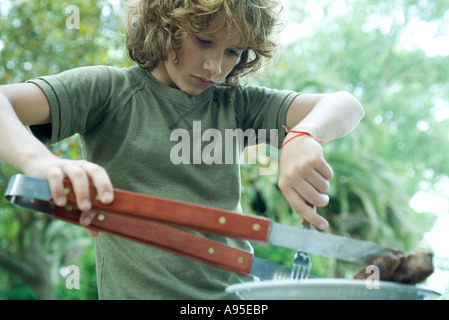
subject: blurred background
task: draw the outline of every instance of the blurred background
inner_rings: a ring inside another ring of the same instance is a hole
[[[287,24],[281,35],[282,45],[276,61],[248,83],[308,93],[332,92],[345,89],[355,95],[365,107],[366,115],[359,127],[347,137],[325,145],[326,158],[335,171],[329,191],[330,205],[318,211],[330,222],[329,232],[375,242],[407,251],[420,248],[433,251],[436,271],[423,285],[443,293],[443,299],[449,299],[449,162],[446,157],[449,145],[449,2],[445,0],[312,0],[288,0]],[[76,67],[101,64],[125,67],[133,65],[126,55],[122,17],[124,5],[117,1],[0,0],[0,84],[23,82],[41,75],[53,74]],[[9,204],[2,198],[0,202],[0,299],[97,299],[93,239],[82,229]],[[285,224],[300,225],[299,217],[284,200],[276,185],[277,175],[260,175],[260,169],[268,161],[278,161],[278,150],[259,153],[259,164],[242,165],[243,205],[245,213],[263,215]],[[312,255],[313,275],[326,278],[351,278],[360,270],[360,266]],[[290,266],[295,252],[270,246],[255,245],[255,255]],[[61,157],[80,158],[79,139],[75,136],[50,148]],[[0,161],[0,194],[3,195],[10,177],[16,170]],[[77,266],[80,271],[80,288],[67,286],[68,266]]]

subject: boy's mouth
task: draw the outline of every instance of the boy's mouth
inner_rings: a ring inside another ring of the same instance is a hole
[[[204,86],[210,86],[214,84],[214,81],[210,80],[209,79],[195,76],[193,76],[196,81],[200,84]]]

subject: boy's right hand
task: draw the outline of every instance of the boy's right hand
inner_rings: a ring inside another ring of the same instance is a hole
[[[89,190],[89,183],[93,184],[102,202],[106,204],[113,202],[113,190],[111,182],[105,169],[93,163],[82,160],[65,160],[57,157],[40,141],[27,130],[24,126],[47,124],[51,123],[51,110],[47,97],[39,87],[31,83],[0,85],[0,159],[11,165],[26,174],[32,176],[47,179],[51,190],[52,197],[56,205],[63,207],[66,203],[66,196],[64,192],[63,180],[67,178],[71,181],[77,200],[77,206],[83,213],[80,219],[81,225],[89,225],[89,221],[91,205]]]
[[[89,190],[89,185],[93,184],[102,203],[109,204],[114,200],[113,187],[109,177],[105,169],[97,164],[83,160],[68,160],[55,157],[52,161],[40,165],[38,160],[33,161],[32,169],[27,170],[26,174],[39,177],[48,180],[53,200],[57,206],[66,206],[67,200],[63,183],[64,179],[69,179],[72,185],[76,198],[78,209],[82,211],[80,218],[80,224],[87,228],[95,214],[91,209],[92,208],[91,197]],[[88,229],[88,233],[93,236],[99,235],[98,233]]]

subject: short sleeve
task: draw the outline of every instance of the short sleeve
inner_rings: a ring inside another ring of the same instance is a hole
[[[278,90],[255,86],[246,86],[241,88],[242,100],[240,104],[243,108],[242,123],[243,130],[250,128],[257,129],[264,129],[266,139],[265,143],[271,143],[274,147],[278,147],[282,144],[285,134],[283,127],[286,121],[287,112],[292,102],[299,94],[295,92],[287,90]],[[262,142],[260,137],[258,137],[258,143]],[[273,145],[273,141],[277,141],[277,145]],[[276,137],[272,137],[274,132],[276,132]]]
[[[120,69],[103,66],[95,66],[91,67],[86,67],[76,68],[56,75],[40,77],[36,79],[28,81],[37,85],[42,89],[48,100],[51,110],[51,124],[45,125],[31,126],[30,128],[34,135],[47,144],[55,143],[76,134],[87,134],[102,125],[108,118],[112,117],[121,104],[121,100],[125,99],[127,93],[123,92],[125,87],[123,84],[128,80],[126,76]]]

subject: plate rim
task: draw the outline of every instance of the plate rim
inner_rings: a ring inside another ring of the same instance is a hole
[[[227,286],[226,291],[228,293],[236,294],[237,296],[241,293],[257,290],[264,290],[280,286],[283,286],[287,288],[292,286],[299,287],[306,287],[322,285],[328,285],[333,287],[338,286],[345,286],[358,288],[362,287],[366,287],[366,280],[362,279],[327,278],[310,278],[308,279],[297,280],[289,279],[284,279],[257,281],[238,283]],[[425,294],[435,299],[441,297],[442,293],[419,284],[414,285],[388,281],[379,281],[380,288],[388,290],[411,290],[421,294]]]

